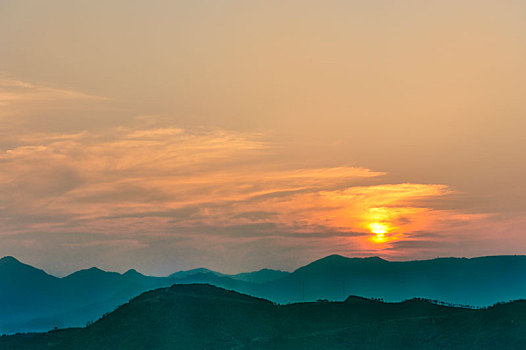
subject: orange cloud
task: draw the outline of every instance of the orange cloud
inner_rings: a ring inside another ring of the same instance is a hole
[[[0,220],[3,228],[2,235],[13,235],[34,232],[87,232],[102,235],[123,236],[113,241],[136,241],[135,237],[193,237],[205,235],[216,240],[276,238],[309,239],[333,252],[335,246],[362,252],[385,252],[396,243],[415,240],[414,233],[446,229],[453,224],[485,218],[455,211],[438,210],[429,205],[429,200],[446,197],[453,192],[442,184],[383,183],[386,173],[359,167],[341,166],[310,168],[296,168],[280,160],[276,150],[263,133],[233,131],[216,128],[190,130],[159,123],[152,117],[142,117],[127,125],[97,130],[87,130],[68,133],[20,132],[13,136],[12,146],[0,150]],[[0,81],[0,86],[19,91],[4,96],[4,105],[13,101],[92,98],[84,94],[21,83]],[[81,243],[89,246],[90,241]]]
[[[76,230],[101,233],[138,232],[163,235],[167,232],[195,232],[202,228],[216,228],[228,235],[228,228],[242,228],[258,230],[264,228],[266,235],[295,235],[300,238],[315,234],[321,237],[346,237],[363,236],[359,244],[383,243],[404,239],[407,232],[425,230],[435,224],[441,216],[439,211],[419,205],[421,200],[448,195],[452,192],[443,184],[394,184],[356,185],[361,181],[374,178],[377,183],[384,173],[356,167],[344,167],[287,169],[284,165],[266,160],[273,150],[261,134],[235,132],[217,129],[194,131],[171,127],[145,128],[139,127],[120,127],[105,133],[87,132],[72,134],[27,134],[20,137],[21,145],[5,151],[0,156],[5,171],[0,174],[1,202],[10,204],[10,224],[18,230]],[[29,215],[35,220],[23,220]]]

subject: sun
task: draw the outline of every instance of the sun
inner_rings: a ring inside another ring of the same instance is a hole
[[[370,227],[372,233],[379,234],[385,234],[388,230],[388,229],[387,225],[380,223],[372,223],[368,226]]]
[[[388,229],[388,225],[376,222],[369,224],[370,231],[375,234],[375,237],[371,238],[374,239],[372,240],[378,243],[382,243],[386,241],[385,233],[387,233]]]

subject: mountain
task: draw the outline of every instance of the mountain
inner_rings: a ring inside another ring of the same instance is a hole
[[[86,328],[60,330],[42,334],[22,334],[0,337],[0,348],[5,350],[18,349],[57,349],[111,350],[148,349],[158,350],[171,349],[328,349],[463,349],[526,349],[526,301],[518,301],[479,310],[441,306],[426,300],[414,299],[400,303],[388,303],[351,296],[343,302],[319,302],[284,305],[280,306],[263,299],[256,298],[208,285],[175,285],[144,293]]]
[[[195,269],[180,271],[176,272],[170,275],[169,278],[178,280],[188,278],[192,276],[205,274],[218,275],[222,276],[223,274],[204,268],[197,268]]]
[[[463,304],[477,306],[488,306],[498,302],[526,298],[526,256],[496,256],[473,258],[442,258],[427,260],[400,262],[387,261],[377,257],[363,258],[348,258],[337,255],[332,255],[311,263],[280,279],[264,284],[254,295],[282,303],[304,301],[314,301],[318,299],[343,300],[350,294],[376,298],[382,298],[388,301],[400,301],[416,297],[440,300],[455,304]]]
[[[22,332],[41,332],[56,328],[84,326],[88,322],[93,321],[145,291],[178,283],[210,283],[230,289],[254,291],[252,285],[241,278],[235,279],[223,274],[203,268],[177,272],[167,277],[144,276],[135,270],[129,270],[123,274],[104,271],[95,267],[78,271],[62,278],[54,277],[41,270],[23,263],[12,257],[0,258],[0,334]],[[244,278],[250,279],[251,273],[245,273]]]
[[[242,291],[246,293],[252,294],[256,293],[258,289],[258,285],[248,282],[241,280],[231,278],[230,276],[212,272],[206,272],[204,273],[198,273],[182,278],[176,279],[172,279],[172,283],[183,284],[194,284],[198,283],[211,284],[223,288],[231,290]]]
[[[322,299],[344,301],[349,294],[395,302],[418,297],[465,305],[488,306],[499,302],[526,298],[526,256],[498,256],[474,258],[441,258],[429,260],[393,262],[376,257],[364,258],[349,258],[337,255],[331,255],[302,267],[291,273],[265,269],[249,273],[229,275],[202,268],[177,272],[167,277],[157,277],[145,276],[134,270],[130,270],[123,274],[104,271],[94,268],[78,271],[62,278],[57,278],[10,257],[0,259],[0,333],[45,331],[55,328],[82,326],[121,305],[143,292],[157,288],[180,284],[206,283],[284,304]]]
[[[229,275],[230,278],[247,282],[256,283],[260,284],[269,282],[285,277],[291,273],[279,270],[265,269],[260,269],[262,270],[252,272],[235,274],[236,275]]]
[[[43,271],[22,263],[13,257],[5,257],[0,260],[0,331],[2,331],[4,324],[14,323],[27,318],[36,318],[54,311],[54,307],[47,304],[48,296],[56,293],[56,285],[61,280],[48,274]]]
[[[37,269],[29,265],[23,263],[11,256],[7,256],[0,259],[0,278],[7,281],[6,279],[24,281],[24,277],[29,277],[35,280],[43,280],[47,279],[52,276],[45,273],[43,270]]]
[[[269,282],[286,276],[290,273],[284,271],[268,269],[267,268],[252,272],[247,272],[236,274],[224,274],[204,268],[198,268],[184,271],[179,271],[170,275],[169,278],[179,281],[187,279],[197,278],[205,278],[207,276],[213,279],[215,277],[225,277],[230,279],[253,283],[260,283],[258,284]]]
[[[0,259],[0,333],[9,333],[21,331],[46,331],[55,327],[62,327],[81,326],[131,299],[144,291],[173,284],[169,280],[145,276],[131,272],[123,274],[111,272],[106,272],[96,268],[78,271],[63,278],[59,278],[49,275],[43,271],[22,263],[11,256]]]

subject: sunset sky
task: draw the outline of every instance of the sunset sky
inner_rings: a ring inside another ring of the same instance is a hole
[[[121,272],[133,267],[147,274],[166,275],[177,270],[203,266],[231,274],[265,267],[289,270],[332,253],[348,256],[378,256],[391,260],[526,253],[526,2],[522,0],[393,1],[389,0],[261,1],[1,0],[0,5],[0,256],[11,255],[59,276],[92,266]]]

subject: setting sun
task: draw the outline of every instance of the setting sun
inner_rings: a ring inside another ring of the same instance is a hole
[[[385,224],[375,222],[368,225],[372,233],[376,234],[375,235],[372,239],[374,242],[381,243],[386,241],[385,233],[388,231],[388,226]]]
[[[382,234],[382,235],[386,233],[388,229],[387,225],[379,223],[373,223],[369,225],[372,233],[378,234],[376,235]]]

